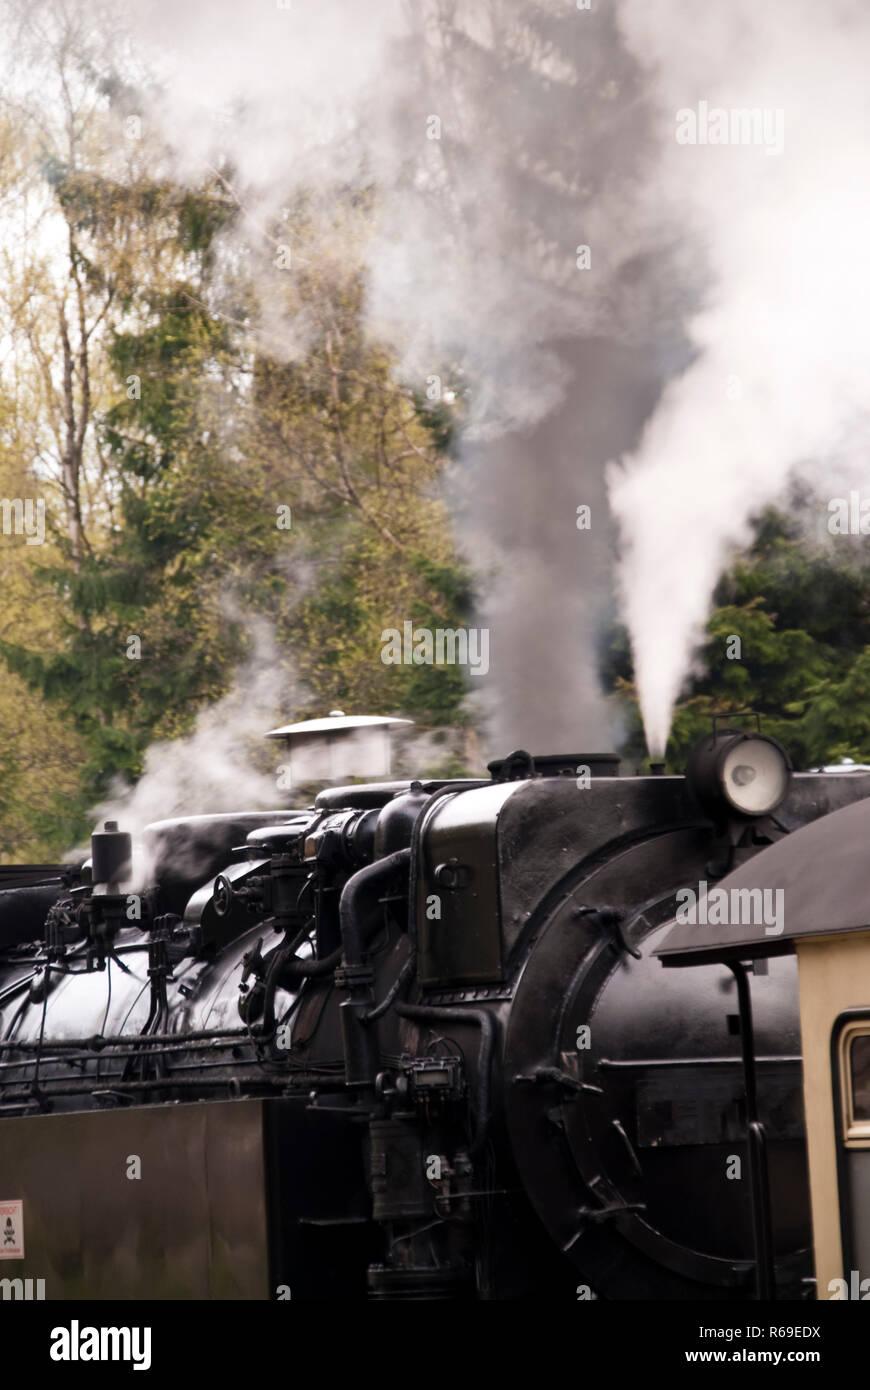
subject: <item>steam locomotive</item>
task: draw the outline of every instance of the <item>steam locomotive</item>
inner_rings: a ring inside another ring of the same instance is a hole
[[[766,846],[870,793],[870,772],[793,773],[783,749],[758,731],[719,728],[696,745],[685,776],[621,776],[616,755],[511,756],[489,763],[490,779],[377,782],[325,788],[308,808],[185,817],[151,824],[137,841],[111,821],[93,835],[90,858],[79,864],[0,869],[0,1207],[12,1233],[0,1272],[41,1283],[47,1299],[745,1299],[754,1293],[753,1230],[743,1163],[748,1145],[735,977],[721,963],[664,972],[653,955],[687,887],[702,893]],[[813,1295],[795,961],[786,956],[755,961],[754,1004],[758,1112],[767,1138],[775,1283],[779,1298]]]

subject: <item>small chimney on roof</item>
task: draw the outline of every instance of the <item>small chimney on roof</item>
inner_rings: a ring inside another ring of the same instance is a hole
[[[413,721],[390,717],[367,715],[349,716],[340,710],[332,710],[327,718],[311,719],[280,727],[268,732],[265,737],[283,740],[287,747],[285,784],[294,787],[315,782],[335,783],[358,777],[378,779],[389,777],[391,769],[391,753],[390,732],[393,725],[411,725]]]

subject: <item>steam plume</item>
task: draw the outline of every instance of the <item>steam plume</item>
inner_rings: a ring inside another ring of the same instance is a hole
[[[160,25],[161,2],[138,9],[136,35],[169,79],[149,118],[158,121],[190,178],[223,155],[234,164],[247,208],[265,222],[294,188],[311,190],[327,204],[341,180],[374,181],[376,214],[357,229],[367,282],[367,315],[371,335],[394,345],[402,377],[422,387],[437,373],[447,388],[455,371],[466,387],[462,458],[450,485],[462,534],[481,571],[479,623],[491,629],[492,666],[482,700],[491,710],[491,735],[501,745],[609,747],[613,726],[596,674],[599,619],[611,599],[612,546],[602,474],[605,460],[631,447],[679,346],[678,324],[688,276],[677,274],[681,245],[643,180],[653,154],[643,68],[623,42],[611,12],[583,13],[569,0],[499,6],[483,0],[363,7],[351,0],[250,13],[228,0],[209,0]],[[298,326],[271,318],[270,345],[283,336],[288,357],[299,351]],[[592,507],[592,528],[580,534],[574,522],[581,503]],[[579,246],[588,246],[591,264],[578,266]],[[270,304],[275,287],[263,283],[261,301]]]
[[[621,588],[650,750],[663,752],[673,710],[710,606],[712,591],[733,547],[747,542],[751,515],[780,496],[794,474],[807,479],[825,496],[866,480],[867,363],[870,358],[870,280],[865,271],[870,202],[867,179],[870,114],[866,98],[866,60],[870,45],[870,12],[861,4],[840,0],[821,9],[809,0],[739,3],[700,10],[684,0],[653,7],[629,0],[620,9],[627,43],[650,64],[660,150],[650,176],[664,202],[682,214],[686,237],[708,277],[706,291],[687,322],[695,360],[668,384],[636,450],[610,474],[610,497],[622,534]],[[677,145],[675,113],[703,102],[715,109],[763,108],[784,113],[784,144],[778,155],[756,145]]]
[[[194,181],[223,158],[232,162],[252,228],[303,187],[327,205],[339,186],[361,183],[376,189],[375,212],[361,220],[345,253],[365,264],[369,331],[394,345],[403,376],[418,383],[459,370],[466,387],[463,457],[451,485],[463,533],[482,560],[481,623],[491,627],[490,699],[499,740],[512,743],[607,743],[609,715],[595,678],[597,623],[610,602],[615,542],[607,520],[606,494],[619,527],[619,590],[632,645],[650,751],[661,753],[718,575],[749,534],[751,517],[798,473],[826,491],[863,481],[864,371],[870,345],[870,278],[862,274],[868,220],[866,64],[870,16],[862,0],[743,0],[706,8],[685,0],[629,0],[579,11],[574,0],[455,0],[452,4],[302,0],[253,8],[228,0],[141,0],[125,12],[137,61],[162,79],[162,90],[142,115],[174,150],[177,174]],[[712,107],[783,112],[784,146],[677,144],[677,111]],[[272,315],[267,326],[291,356],[304,349],[304,332]],[[592,530],[578,533],[574,516],[580,503],[592,507]]]

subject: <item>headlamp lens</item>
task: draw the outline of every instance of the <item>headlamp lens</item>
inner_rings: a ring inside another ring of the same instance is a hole
[[[750,815],[762,815],[772,810],[782,801],[788,787],[789,769],[784,755],[773,742],[760,738],[742,739],[728,750],[721,765],[723,789],[728,800],[742,813]]]

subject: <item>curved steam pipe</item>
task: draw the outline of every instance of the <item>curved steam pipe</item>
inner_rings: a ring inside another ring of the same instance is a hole
[[[364,962],[365,947],[371,934],[372,918],[376,913],[379,920],[379,903],[367,903],[370,894],[395,873],[409,867],[411,856],[411,848],[403,848],[371,863],[360,869],[348,879],[342,891],[339,904],[339,919],[342,942],[342,963],[346,966],[360,965]]]

